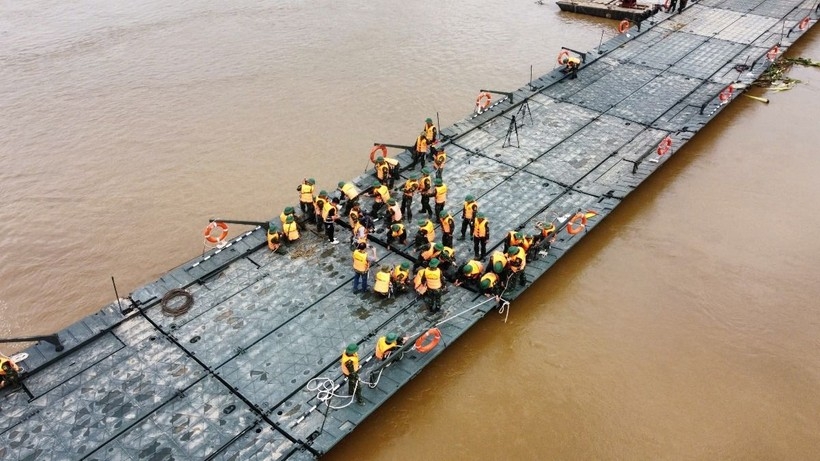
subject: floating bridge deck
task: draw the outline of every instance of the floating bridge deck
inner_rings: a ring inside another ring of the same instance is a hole
[[[422,332],[438,321],[427,316],[425,306],[410,293],[383,300],[372,294],[352,294],[351,252],[346,244],[332,246],[310,231],[284,255],[272,254],[265,245],[265,229],[257,228],[133,291],[120,310],[116,302],[59,333],[65,348],[58,353],[52,344],[39,343],[25,351],[30,355],[22,364],[29,373],[20,387],[0,391],[0,458],[21,460],[218,459],[312,459],[328,451],[495,305],[487,302],[441,325],[442,343],[426,355],[410,350],[383,370],[376,388],[364,388],[365,404],[330,410],[307,385],[315,377],[328,377],[340,385],[339,354],[348,342],[359,342],[361,358],[371,358],[376,338],[389,331]],[[444,177],[449,188],[450,210],[455,212],[466,194],[475,194],[493,229],[490,246],[499,246],[508,229],[534,230],[534,224],[583,209],[599,213],[587,223],[588,232],[743,90],[725,91],[732,82],[749,84],[817,21],[818,13],[814,0],[703,0],[677,15],[660,14],[586,54],[576,80],[556,70],[513,92],[478,115],[474,114],[441,131],[449,158]],[[570,235],[563,226],[549,252],[526,266],[530,285],[587,233]],[[452,286],[442,299],[447,314],[456,315],[486,299],[472,291]],[[169,290],[182,288],[192,294],[194,303],[186,315],[164,316],[159,301]],[[398,264],[407,259],[377,244],[383,233],[375,235],[381,264]],[[462,262],[473,256],[470,241],[456,242],[456,258]],[[668,135],[672,141],[670,151],[659,157],[657,147]],[[361,376],[368,380],[375,361],[365,360]],[[507,290],[504,298],[515,299],[526,287]],[[373,177],[365,174],[354,181],[364,189]],[[405,166],[409,164],[409,152],[398,154]]]

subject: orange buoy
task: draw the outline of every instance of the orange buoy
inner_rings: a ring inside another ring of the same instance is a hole
[[[562,49],[560,53],[558,54],[557,61],[559,65],[564,65],[565,63],[564,61],[569,58],[569,53],[566,49]]]
[[[376,158],[379,156],[386,158],[388,155],[386,146],[381,144],[379,145],[373,147],[373,148],[370,152],[370,159],[371,163],[376,163]],[[381,152],[381,155],[376,155],[377,152]]]
[[[476,111],[481,110],[486,110],[490,105],[492,100],[492,96],[487,92],[480,92],[476,100]]]
[[[576,235],[586,228],[587,220],[586,214],[581,212],[577,212],[573,218],[567,223],[567,232],[572,235]]]
[[[801,20],[798,26],[801,31],[806,29],[807,28],[810,21],[810,17],[807,16]]]
[[[719,98],[722,103],[726,102],[732,97],[733,93],[733,88],[730,84],[719,94]]]
[[[224,222],[218,221],[212,221],[204,230],[204,235],[206,242],[213,244],[218,244],[222,242],[227,238],[228,232],[228,226]],[[221,229],[218,235],[213,232],[217,229]]]
[[[780,50],[778,45],[776,45],[770,49],[766,54],[767,59],[771,61],[774,61],[778,55]]]
[[[416,350],[422,353],[426,353],[430,351],[437,346],[441,339],[441,333],[439,329],[434,327],[425,332],[423,335],[418,338],[414,344]],[[429,337],[433,337],[431,341],[425,344]]]
[[[624,19],[619,23],[618,28],[619,33],[623,34],[625,32],[630,28],[630,23],[628,20]]]
[[[670,136],[666,136],[659,144],[657,148],[657,153],[660,157],[661,156],[668,152],[672,145],[672,140]]]

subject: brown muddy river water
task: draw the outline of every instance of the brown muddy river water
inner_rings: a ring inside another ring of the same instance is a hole
[[[372,142],[410,143],[426,118],[439,114],[443,127],[471,112],[479,88],[514,89],[551,69],[560,46],[588,51],[616,33],[616,22],[560,13],[554,4],[529,1],[330,1],[326,0],[141,2],[23,0],[0,5],[0,336],[52,333],[113,301],[112,275],[124,295],[201,252],[201,232],[210,217],[265,220],[298,199],[294,188],[306,175],[326,189],[363,171]],[[508,323],[493,314],[473,328],[330,453],[326,459],[812,459],[820,458],[820,179],[818,132],[820,116],[820,68],[794,68],[789,75],[804,81],[789,92],[753,91],[772,99],[768,106],[748,98],[738,98],[513,305]],[[820,59],[816,27],[790,50],[790,55]]]

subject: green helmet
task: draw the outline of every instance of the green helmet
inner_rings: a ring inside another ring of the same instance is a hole
[[[398,224],[394,224],[391,226],[391,230],[394,232],[398,232],[401,230],[401,226]]]
[[[387,204],[390,206],[396,205],[396,200],[392,198],[390,198],[389,200],[388,198]]]
[[[376,158],[376,162],[379,163],[383,163],[385,160],[383,156],[379,156]]]
[[[514,238],[518,240],[521,240],[523,237],[521,233],[520,232],[516,232],[514,235]]]
[[[307,181],[309,184],[314,185],[315,185],[315,179],[313,178],[309,178]]]
[[[485,214],[482,212],[478,212],[476,215],[477,218],[485,218]]]
[[[428,118],[424,121],[427,123],[432,123],[432,119],[430,118]]]
[[[340,181],[338,184],[338,188],[342,188],[345,184],[345,182],[344,181]]]
[[[425,168],[422,168],[421,173],[425,175],[429,175],[431,171],[427,167],[423,167]]]
[[[465,198],[465,201],[470,202],[474,201],[475,199],[475,198],[472,194],[468,194]]]
[[[421,175],[418,173],[414,173],[409,176],[409,179],[417,181],[418,180],[419,180]]]
[[[358,351],[359,347],[356,343],[351,343],[346,347],[345,351],[348,355],[356,353]]]
[[[375,187],[380,187],[382,185],[380,181],[376,180],[375,180],[372,185],[372,187],[377,188]]]
[[[285,214],[293,214],[294,212],[294,208],[291,206],[289,206],[285,208],[284,211]]]
[[[435,184],[435,185],[439,186],[443,185],[443,180],[440,178],[436,178],[434,182]]]
[[[419,219],[417,223],[419,227],[426,225],[426,223],[429,221],[426,219]]]
[[[435,258],[432,258],[429,263],[429,267],[434,268],[436,268],[439,264],[440,263],[439,259]]]
[[[294,216],[292,215],[288,215],[286,219],[286,223],[293,223],[294,221]]]
[[[434,246],[434,248],[435,250],[440,252],[441,251],[445,248],[444,247],[442,243],[436,243]]]
[[[278,230],[278,228],[275,222],[276,221],[270,221],[268,224],[268,228],[271,232],[272,231]]]
[[[507,253],[513,255],[515,255],[519,253],[520,249],[518,246],[512,246],[508,249]]]
[[[394,342],[398,339],[398,335],[396,333],[392,332],[391,332],[386,335],[386,339],[388,343],[390,343]]]
[[[445,218],[447,215],[448,214],[446,210],[442,210],[439,214],[440,219],[441,218]]]
[[[490,287],[490,280],[488,279],[483,279],[482,281],[481,279],[480,285],[482,289],[486,289]]]
[[[321,190],[319,193],[319,197],[326,197],[328,194],[326,190]]]
[[[462,271],[465,274],[469,274],[473,269],[473,265],[468,263],[463,266]]]
[[[499,274],[503,271],[504,267],[502,263],[499,261],[498,261],[494,263],[493,270],[495,273]]]
[[[409,263],[405,261],[406,262],[402,262],[400,266],[403,270],[408,270],[410,268],[410,264]]]

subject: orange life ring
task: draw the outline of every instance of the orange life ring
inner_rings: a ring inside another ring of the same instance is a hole
[[[434,327],[425,332],[422,336],[419,337],[414,344],[416,350],[421,353],[426,353],[430,351],[436,347],[440,341],[441,337],[441,333],[439,329]],[[431,335],[433,340],[426,344],[425,343]]]
[[[666,136],[659,144],[657,148],[657,153],[660,157],[661,156],[668,152],[672,145],[672,140],[670,136]]]
[[[563,65],[565,64],[564,60],[569,58],[569,53],[566,49],[562,49],[560,53],[558,54],[557,61],[559,65]]]
[[[385,145],[380,144],[373,147],[373,148],[370,152],[370,160],[374,165],[376,162],[376,158],[380,155],[376,155],[377,152],[381,152],[380,156],[384,157],[384,158],[388,157],[387,148]]]
[[[776,45],[770,49],[766,54],[767,59],[771,61],[774,61],[779,53],[779,47],[780,46]]]
[[[205,228],[204,233],[205,240],[209,243],[214,244],[218,244],[222,242],[227,238],[228,232],[228,226],[224,222],[218,221],[213,221]],[[213,231],[218,228],[221,230],[218,237],[213,234]]]
[[[618,32],[622,34],[628,30],[630,26],[630,22],[628,20],[624,19],[619,23],[618,28]]]
[[[569,234],[574,235],[579,233],[586,228],[587,220],[586,213],[579,212],[567,223],[567,230]],[[578,222],[580,219],[580,223]]]
[[[726,102],[732,97],[733,93],[733,88],[730,84],[719,94],[719,98],[721,102]]]
[[[801,20],[798,26],[801,31],[806,29],[807,28],[810,21],[810,17],[807,16]]]
[[[491,94],[487,92],[480,92],[476,100],[476,109],[486,110],[491,104],[492,98]]]
[[[668,12],[670,8],[670,0],[666,0],[664,4],[664,10],[666,10]]]

